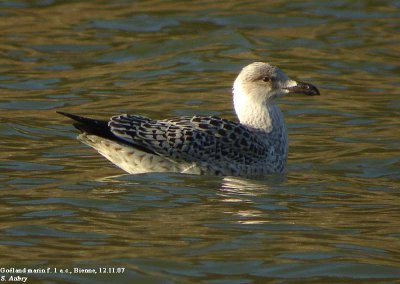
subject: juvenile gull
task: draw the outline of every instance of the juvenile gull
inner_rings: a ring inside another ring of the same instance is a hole
[[[234,106],[239,122],[235,122],[213,116],[206,116],[196,115],[192,117],[187,116],[160,120],[155,120],[142,116],[125,114],[114,116],[108,121],[91,119],[63,112],[59,113],[75,120],[74,126],[82,132],[78,137],[80,141],[92,147],[111,162],[127,172],[133,174],[149,172],[175,172],[195,174],[207,174],[241,176],[257,176],[272,173],[279,173],[285,170],[288,153],[288,137],[283,115],[277,104],[277,99],[285,95],[296,93],[302,93],[308,95],[319,95],[318,89],[310,84],[289,79],[279,68],[266,63],[254,62],[241,70],[233,85],[233,96]]]

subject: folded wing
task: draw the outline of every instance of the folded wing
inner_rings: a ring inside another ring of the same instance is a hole
[[[227,162],[245,164],[249,164],[260,161],[259,157],[267,156],[267,148],[263,142],[259,140],[259,136],[255,135],[244,126],[227,120],[212,116],[205,116],[183,117],[161,120],[153,120],[142,116],[125,114],[112,117],[108,124],[111,132],[116,137],[126,143],[169,158],[177,161],[196,162]]]

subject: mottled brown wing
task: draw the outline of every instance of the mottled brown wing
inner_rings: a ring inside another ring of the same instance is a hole
[[[122,140],[128,143],[148,150],[175,160],[180,160],[190,162],[216,162],[220,161],[245,164],[251,164],[260,160],[260,157],[267,155],[267,149],[261,140],[244,126],[234,122],[212,116],[205,116],[183,117],[161,120],[152,120],[145,117],[134,115],[120,115],[111,118],[109,125],[112,133]]]

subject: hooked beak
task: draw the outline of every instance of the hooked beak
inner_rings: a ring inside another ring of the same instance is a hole
[[[292,93],[304,94],[306,95],[313,96],[320,95],[320,93],[319,91],[314,85],[307,83],[299,81],[292,81],[292,82],[291,86],[285,87],[289,94]]]

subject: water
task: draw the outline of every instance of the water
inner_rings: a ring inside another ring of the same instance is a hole
[[[400,279],[400,145],[399,52],[400,8],[397,1],[278,1],[267,3],[256,1],[199,1],[188,3],[181,1],[137,1],[92,2],[39,0],[35,1],[2,1],[0,5],[0,107],[1,111],[0,194],[0,268],[70,269],[73,273],[0,274],[28,277],[28,282],[63,283],[273,283],[373,283],[390,283]],[[234,119],[230,93],[232,82],[242,66],[257,60],[268,61],[281,67],[291,77],[318,85],[321,97],[289,97],[280,101],[289,127],[290,147],[288,174],[259,180],[167,174],[125,175],[93,151],[75,140],[76,132],[65,118],[54,114],[59,110],[100,118],[123,112],[136,113],[157,118],[195,114],[211,114]],[[73,268],[119,268],[125,268],[124,273],[74,273]]]

